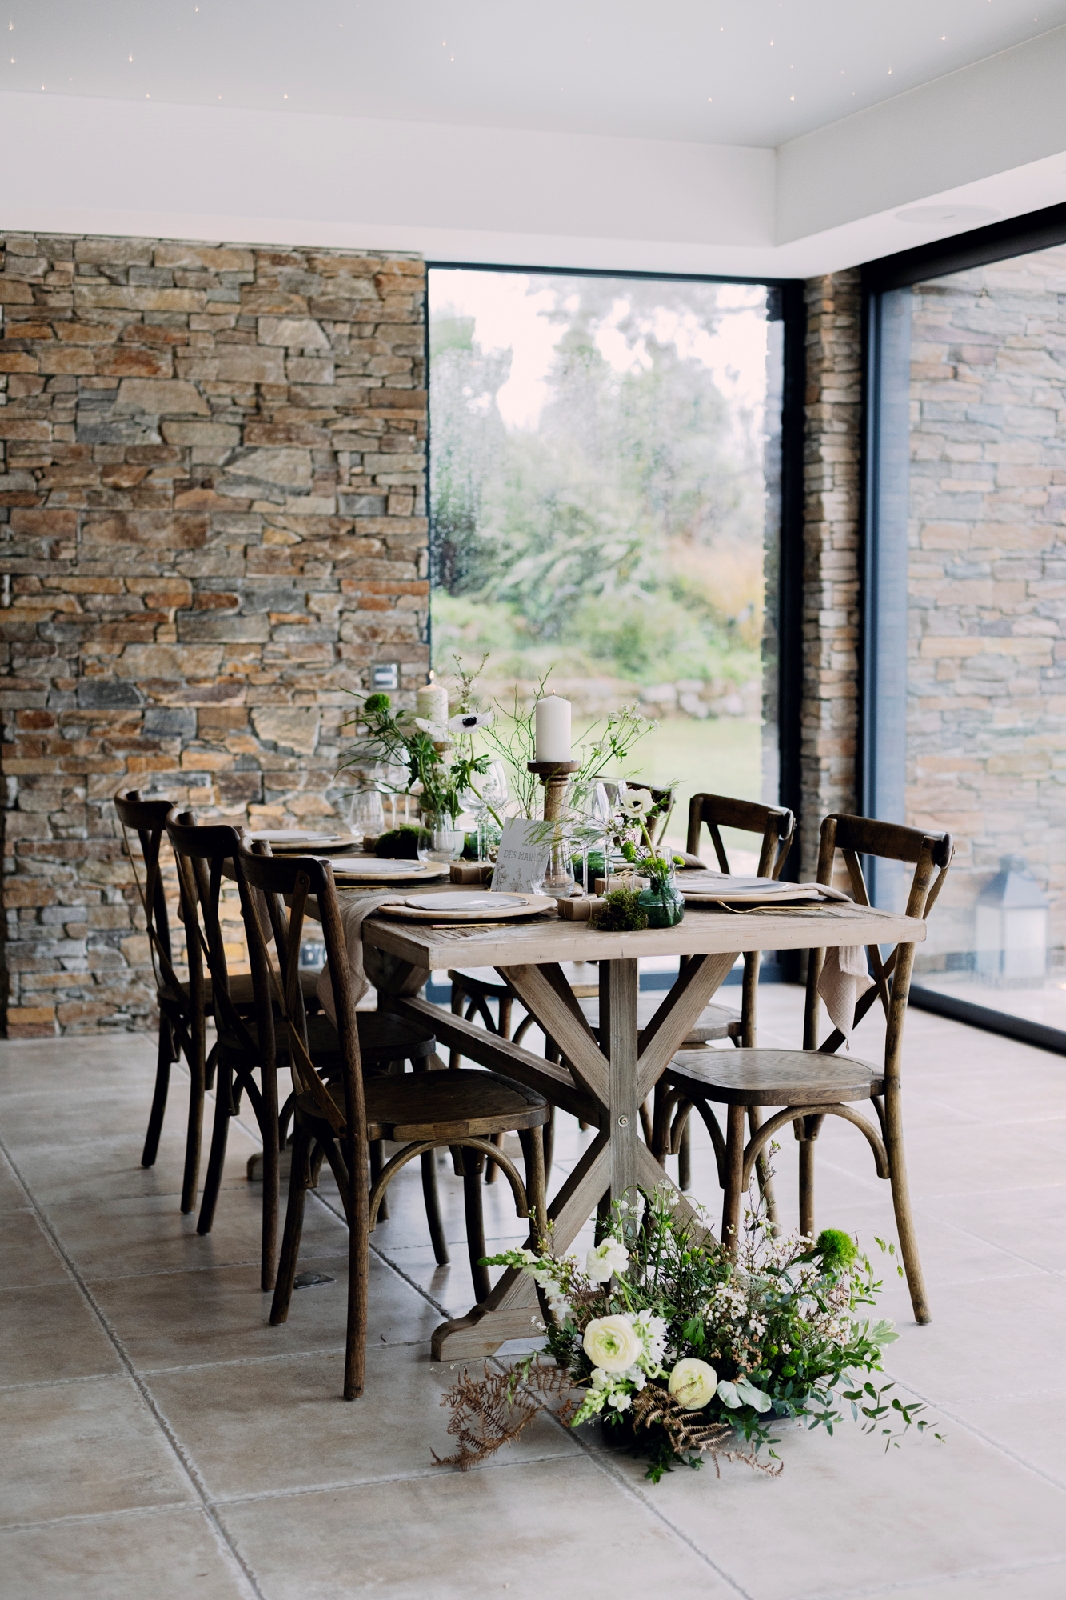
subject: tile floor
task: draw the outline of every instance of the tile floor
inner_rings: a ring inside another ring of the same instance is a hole
[[[1061,1600],[1066,1594],[1066,1381],[1062,1359],[1066,1306],[1066,1061],[920,1013],[910,1014],[907,1056],[909,1164],[935,1321],[917,1329],[902,1284],[887,1280],[884,1303],[901,1327],[888,1370],[944,1424],[945,1444],[914,1437],[889,1455],[848,1424],[835,1435],[788,1432],[783,1476],[769,1481],[741,1467],[675,1473],[653,1488],[637,1463],[604,1448],[595,1426],[576,1436],[545,1416],[489,1464],[465,1476],[432,1462],[449,1447],[440,1396],[453,1374],[429,1361],[428,1336],[442,1315],[470,1304],[470,1273],[463,1263],[461,1186],[440,1166],[455,1264],[436,1268],[426,1241],[418,1178],[407,1169],[394,1191],[393,1217],[374,1234],[367,1394],[353,1406],[340,1401],[347,1236],[327,1184],[309,1208],[302,1255],[333,1282],[297,1292],[288,1324],[271,1330],[256,1270],[258,1188],[244,1177],[254,1138],[236,1125],[214,1234],[203,1240],[178,1210],[184,1080],[178,1075],[157,1167],[138,1165],[155,1054],[148,1039],[127,1036],[0,1045],[0,1594],[7,1600],[337,1599],[364,1595],[409,1600],[478,1596],[786,1600],[903,1595],[919,1600]],[[892,1233],[890,1202],[857,1136],[836,1124],[821,1137],[818,1221],[857,1230],[866,1246]],[[768,987],[762,997],[762,1042],[797,1043],[800,993]],[[502,1183],[488,1192],[488,1233],[500,1239],[520,1233]],[[788,1141],[777,1159],[779,1196],[793,1216],[795,1155]],[[716,1203],[708,1150],[700,1134],[694,1167],[696,1194]],[[576,1160],[584,1136],[564,1117],[556,1179]]]

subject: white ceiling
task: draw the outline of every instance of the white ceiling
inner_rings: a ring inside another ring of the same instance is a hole
[[[768,276],[810,276],[1066,200],[1066,0],[570,0],[125,0],[8,0],[0,13],[0,228],[410,249],[440,260]]]
[[[1066,0],[671,0],[303,0],[54,0],[8,0],[6,51],[0,90],[334,114],[339,116],[773,147],[1066,23]]]

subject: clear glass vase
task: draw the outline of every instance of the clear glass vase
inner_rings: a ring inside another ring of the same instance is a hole
[[[575,883],[570,842],[561,829],[557,828],[549,846],[544,876],[534,881],[534,887],[537,893],[558,898],[568,898],[574,893]]]
[[[465,843],[465,831],[457,826],[456,819],[446,814],[424,812],[420,818],[417,848],[418,858],[425,862],[449,863],[460,859]]]

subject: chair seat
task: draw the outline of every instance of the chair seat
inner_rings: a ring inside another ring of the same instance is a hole
[[[745,1106],[776,1106],[829,1104],[867,1099],[883,1093],[883,1070],[849,1057],[839,1057],[804,1050],[742,1049],[727,1051],[686,1051],[674,1058],[668,1070],[669,1081],[685,1094],[721,1103]]]
[[[364,1084],[368,1139],[384,1138],[400,1142],[435,1140],[443,1142],[468,1136],[488,1137],[500,1133],[535,1128],[549,1121],[548,1101],[534,1091],[495,1074],[481,1071],[460,1070],[370,1078]],[[337,1081],[329,1085],[330,1096],[343,1110],[343,1085]],[[297,1104],[313,1118],[316,1108],[301,1096]]]
[[[712,1041],[739,1036],[742,1025],[740,1013],[729,1007],[711,1004],[705,1008],[686,1037],[682,1048],[698,1047]],[[640,993],[638,997],[638,1029],[647,1028],[664,997],[663,993]],[[594,1032],[599,1027],[599,1002],[596,998],[580,1000],[582,1010]]]

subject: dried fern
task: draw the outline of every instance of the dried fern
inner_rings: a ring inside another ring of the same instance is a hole
[[[443,1458],[432,1452],[438,1465],[457,1465],[463,1472],[485,1460],[504,1445],[518,1438],[541,1408],[541,1399],[530,1393],[520,1394],[520,1386],[534,1390],[544,1399],[565,1396],[555,1410],[561,1421],[567,1421],[575,1408],[573,1400],[566,1394],[573,1386],[569,1373],[556,1366],[545,1366],[538,1359],[520,1363],[513,1371],[493,1371],[486,1362],[483,1378],[473,1378],[464,1370],[452,1388],[443,1394],[441,1404],[451,1406],[452,1412],[447,1431],[459,1441],[456,1454]]]
[[[687,1454],[707,1455],[714,1463],[717,1475],[721,1476],[720,1459],[741,1462],[770,1476],[779,1475],[784,1463],[761,1462],[753,1450],[745,1451],[729,1450],[722,1448],[734,1430],[728,1423],[699,1421],[697,1413],[685,1410],[669,1392],[656,1384],[649,1383],[633,1397],[631,1410],[634,1427],[648,1429],[658,1426],[664,1430],[673,1454],[683,1461]]]

